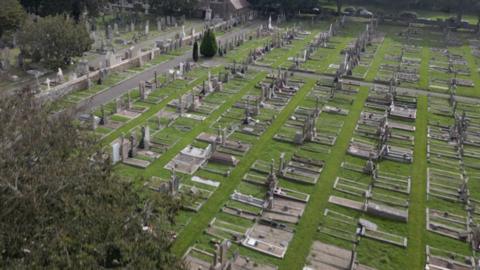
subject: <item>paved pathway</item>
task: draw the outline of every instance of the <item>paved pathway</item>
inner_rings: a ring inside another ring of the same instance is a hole
[[[449,98],[449,94],[434,92],[420,89],[412,88],[401,87],[397,87],[397,91],[410,93],[418,95],[426,95],[445,98]],[[323,78],[333,78],[333,75],[329,75],[307,72],[295,71],[295,74],[305,77],[312,78],[322,79]],[[381,85],[381,83],[375,83],[352,79],[344,79],[344,82],[348,83],[350,82],[362,86],[372,87],[374,84]],[[473,97],[469,97],[461,96],[457,95],[456,97],[458,101],[467,102],[480,102],[480,98]],[[252,65],[251,68],[255,70],[262,71],[270,71],[274,70],[276,73],[277,69],[261,66],[256,65]]]
[[[89,99],[79,102],[76,107],[78,113],[82,113],[87,112],[94,108],[106,103],[137,87],[140,81],[145,81],[153,78],[156,70],[160,75],[180,64],[181,62],[185,62],[191,59],[191,52],[189,49],[185,54],[163,63],[154,66],[118,84],[113,86],[107,91],[100,93]],[[236,35],[251,31],[258,26],[257,22],[248,24],[234,31],[229,32],[219,38],[221,42],[231,38]]]

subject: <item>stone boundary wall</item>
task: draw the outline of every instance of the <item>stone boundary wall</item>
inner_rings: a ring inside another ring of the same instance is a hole
[[[52,101],[56,100],[64,96],[76,91],[88,88],[88,75],[83,75],[74,80],[71,80],[60,85],[55,86],[49,91],[40,92],[37,97],[41,102]],[[139,56],[124,60],[110,66],[104,68],[108,73],[118,71],[123,71],[133,67],[137,67],[141,66],[140,63],[146,63],[152,61],[152,52],[155,58],[161,54],[161,50],[157,47],[147,51],[141,51],[140,48]],[[92,83],[98,80],[100,75],[100,70],[97,70],[89,72],[89,76]],[[192,39],[197,38],[203,34],[199,32],[193,37],[191,35],[187,36],[182,39],[182,44],[189,44]],[[224,22],[215,25],[213,29],[219,28],[228,23],[224,21]],[[99,93],[94,94],[94,96],[102,92],[101,90]],[[139,61],[141,57],[142,61]]]

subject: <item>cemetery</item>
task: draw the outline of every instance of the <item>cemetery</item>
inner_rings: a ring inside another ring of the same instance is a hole
[[[168,74],[157,76],[113,102],[100,106],[95,115],[106,139],[118,136],[112,144],[114,161],[129,166],[119,171],[149,172],[161,167],[145,185],[151,190],[185,197],[174,233],[180,238],[197,224],[197,215],[207,215],[209,221],[197,229],[194,241],[182,255],[192,269],[277,269],[287,257],[305,216],[318,220],[311,248],[305,258],[305,269],[321,269],[326,265],[332,269],[383,269],[378,259],[388,253],[399,254],[390,259],[391,269],[400,269],[404,263],[400,259],[410,247],[407,229],[412,221],[412,193],[415,189],[413,170],[417,163],[417,135],[427,138],[427,165],[424,178],[426,200],[422,215],[426,221],[424,230],[438,236],[422,250],[427,258],[425,265],[433,267],[454,263],[456,267],[469,267],[468,254],[453,262],[447,250],[455,249],[450,239],[476,246],[476,219],[475,202],[480,198],[468,189],[480,187],[471,180],[479,178],[476,149],[480,144],[477,132],[478,104],[457,101],[457,89],[468,85],[467,70],[462,70],[462,57],[439,50],[439,55],[429,54],[430,59],[423,59],[424,48],[419,46],[422,30],[411,26],[402,30],[397,41],[386,40],[392,32],[378,21],[343,17],[330,24],[319,23],[319,27],[299,23],[280,28],[269,20],[244,36],[220,44],[220,50],[228,63],[207,69],[192,63],[181,64]],[[429,97],[427,103],[414,92],[403,89],[404,85],[414,87],[426,80],[420,76],[423,63],[429,63],[430,82],[440,83],[443,73],[450,74],[448,68],[455,69],[447,86],[445,98]],[[320,190],[318,185],[328,189],[321,213],[309,213],[307,208]],[[147,113],[145,125],[135,124],[129,132],[122,131],[133,120],[116,121],[120,117],[133,119]],[[336,153],[342,157],[333,173],[329,169],[329,156]],[[427,117],[429,127],[419,125],[418,117]],[[212,199],[221,202],[212,213],[209,206]],[[375,84],[363,86],[353,80],[367,81],[371,78]],[[313,77],[305,74],[329,75],[329,77]],[[218,192],[224,192],[220,201],[215,197]],[[339,140],[344,148],[343,155],[338,146]],[[93,121],[85,115],[86,123]],[[376,59],[384,59],[379,66]]]
[[[478,269],[480,245],[480,87],[480,38],[474,30],[449,28],[443,20],[413,21],[390,18],[388,14],[372,16],[351,16],[346,12],[334,16],[322,13],[310,15],[260,14],[250,9],[248,2],[231,0],[224,10],[234,9],[236,13],[220,14],[215,0],[197,11],[202,19],[183,16],[149,16],[149,5],[141,5],[145,11],[127,17],[125,11],[137,8],[131,0],[108,4],[111,14],[103,24],[94,19],[85,21],[93,47],[67,67],[25,78],[18,85],[30,82],[36,98],[53,107],[52,118],[64,111],[71,113],[82,132],[97,140],[116,176],[128,179],[140,196],[170,196],[181,201],[171,229],[171,251],[185,262],[190,270],[363,269]],[[193,43],[201,44],[209,31],[214,32],[215,57],[192,56]],[[4,69],[7,51],[0,48],[0,72]]]

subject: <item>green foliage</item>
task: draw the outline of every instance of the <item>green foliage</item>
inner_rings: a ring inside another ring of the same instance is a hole
[[[251,1],[251,4],[256,8],[265,11],[274,11],[289,14],[296,14],[300,10],[310,10],[314,8],[319,6],[318,1],[314,0],[259,0],[255,1]]]
[[[39,18],[36,22],[31,20],[26,22],[20,32],[18,37],[21,50],[25,57],[30,58],[35,62],[43,61],[48,67],[53,68],[65,66],[71,61],[72,57],[80,57],[85,51],[89,51],[93,42],[90,38],[88,33],[83,23],[76,24],[73,20],[60,16],[50,16],[43,18]]]
[[[79,11],[82,12],[86,9],[91,16],[96,16],[99,12],[102,7],[107,3],[107,0],[20,0],[25,9],[30,12],[43,16],[63,14],[71,14],[76,17],[80,15]]]
[[[19,0],[4,0],[1,5],[0,12],[0,37],[5,33],[9,31],[15,31],[23,22],[25,20],[26,14],[22,7],[18,1]]]
[[[53,117],[44,109],[42,104],[35,102],[33,94],[25,92],[15,96],[10,96],[0,100],[0,111],[7,111],[11,113],[0,115],[0,119],[6,129],[0,134],[2,154],[0,158],[0,200],[2,204],[0,211],[0,269],[98,269],[108,267],[120,267],[124,269],[183,269],[182,263],[170,253],[172,221],[179,209],[180,199],[153,192],[144,199],[140,197],[138,191],[125,179],[118,179],[111,174],[111,162],[102,152],[97,143],[92,137],[72,123],[69,115],[63,114]]]
[[[190,14],[197,6],[200,0],[151,0],[150,2],[154,12],[159,15],[166,15],[179,14],[177,15]]]
[[[210,29],[209,29],[205,32],[200,48],[200,53],[205,57],[209,57],[207,58],[213,57],[217,53],[218,47],[216,39],[214,32]]]
[[[192,59],[193,57],[194,62],[197,62],[199,58],[199,54],[198,50],[199,50],[198,46],[198,42],[196,40],[193,45],[193,54]]]

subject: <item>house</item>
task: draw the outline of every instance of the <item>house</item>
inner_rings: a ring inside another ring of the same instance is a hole
[[[201,0],[200,8],[203,12],[204,16],[209,8],[212,11],[211,18],[219,17],[224,19],[228,19],[239,16],[246,15],[251,11],[249,2],[246,0]]]

